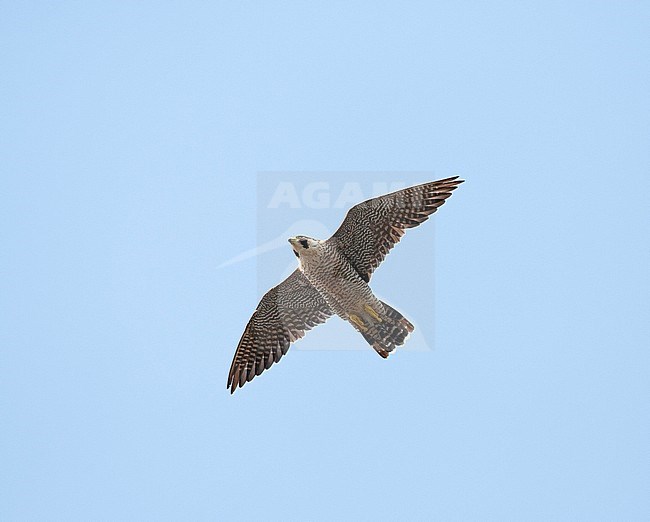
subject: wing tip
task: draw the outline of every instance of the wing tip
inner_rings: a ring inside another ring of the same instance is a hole
[[[239,386],[240,389],[245,384],[246,380],[242,383],[242,376],[247,374],[244,372],[242,375],[242,368],[238,365],[232,368],[229,374],[227,384],[227,389],[230,389],[231,396]]]
[[[227,389],[230,389],[230,394],[232,395],[238,387],[242,387],[242,386],[239,382],[239,378],[233,378],[233,374],[231,373],[228,380]]]
[[[461,179],[459,175],[458,175],[450,177],[446,178],[445,178],[431,182],[431,184],[444,185],[454,185],[456,186],[461,184],[465,182],[465,179]]]

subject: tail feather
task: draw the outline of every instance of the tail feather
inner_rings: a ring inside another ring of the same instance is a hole
[[[414,326],[399,312],[386,303],[382,302],[384,308],[384,312],[381,316],[381,322],[374,320],[368,330],[362,333],[367,342],[374,348],[381,357],[386,358],[398,346],[403,345],[410,333],[414,330]]]

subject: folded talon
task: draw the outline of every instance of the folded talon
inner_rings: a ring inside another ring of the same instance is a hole
[[[364,332],[368,330],[368,328],[360,317],[354,314],[350,314],[349,317],[350,321],[351,321],[356,325],[357,325],[360,330]]]
[[[365,306],[364,304],[364,308],[376,321],[381,322],[382,322],[382,319],[381,318],[373,308],[366,304]]]

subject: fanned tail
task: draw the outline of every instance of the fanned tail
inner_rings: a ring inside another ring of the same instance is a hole
[[[381,357],[386,358],[398,346],[403,345],[410,333],[414,330],[414,326],[399,312],[386,303],[382,302],[384,309],[384,313],[380,314],[380,320],[372,320],[367,330],[361,332],[365,339],[377,352]]]

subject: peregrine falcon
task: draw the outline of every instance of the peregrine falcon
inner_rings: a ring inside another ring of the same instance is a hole
[[[300,338],[309,330],[335,315],[350,323],[383,359],[403,343],[415,328],[402,314],[375,296],[369,285],[370,277],[394,245],[399,241],[407,229],[415,227],[428,219],[463,181],[456,176],[411,187],[365,201],[352,207],[336,232],[328,240],[318,240],[303,235],[288,239],[298,260],[299,266],[289,277],[266,293],[248,322],[235,353],[228,377],[227,386],[232,393],[276,362],[287,352],[291,343]]]

